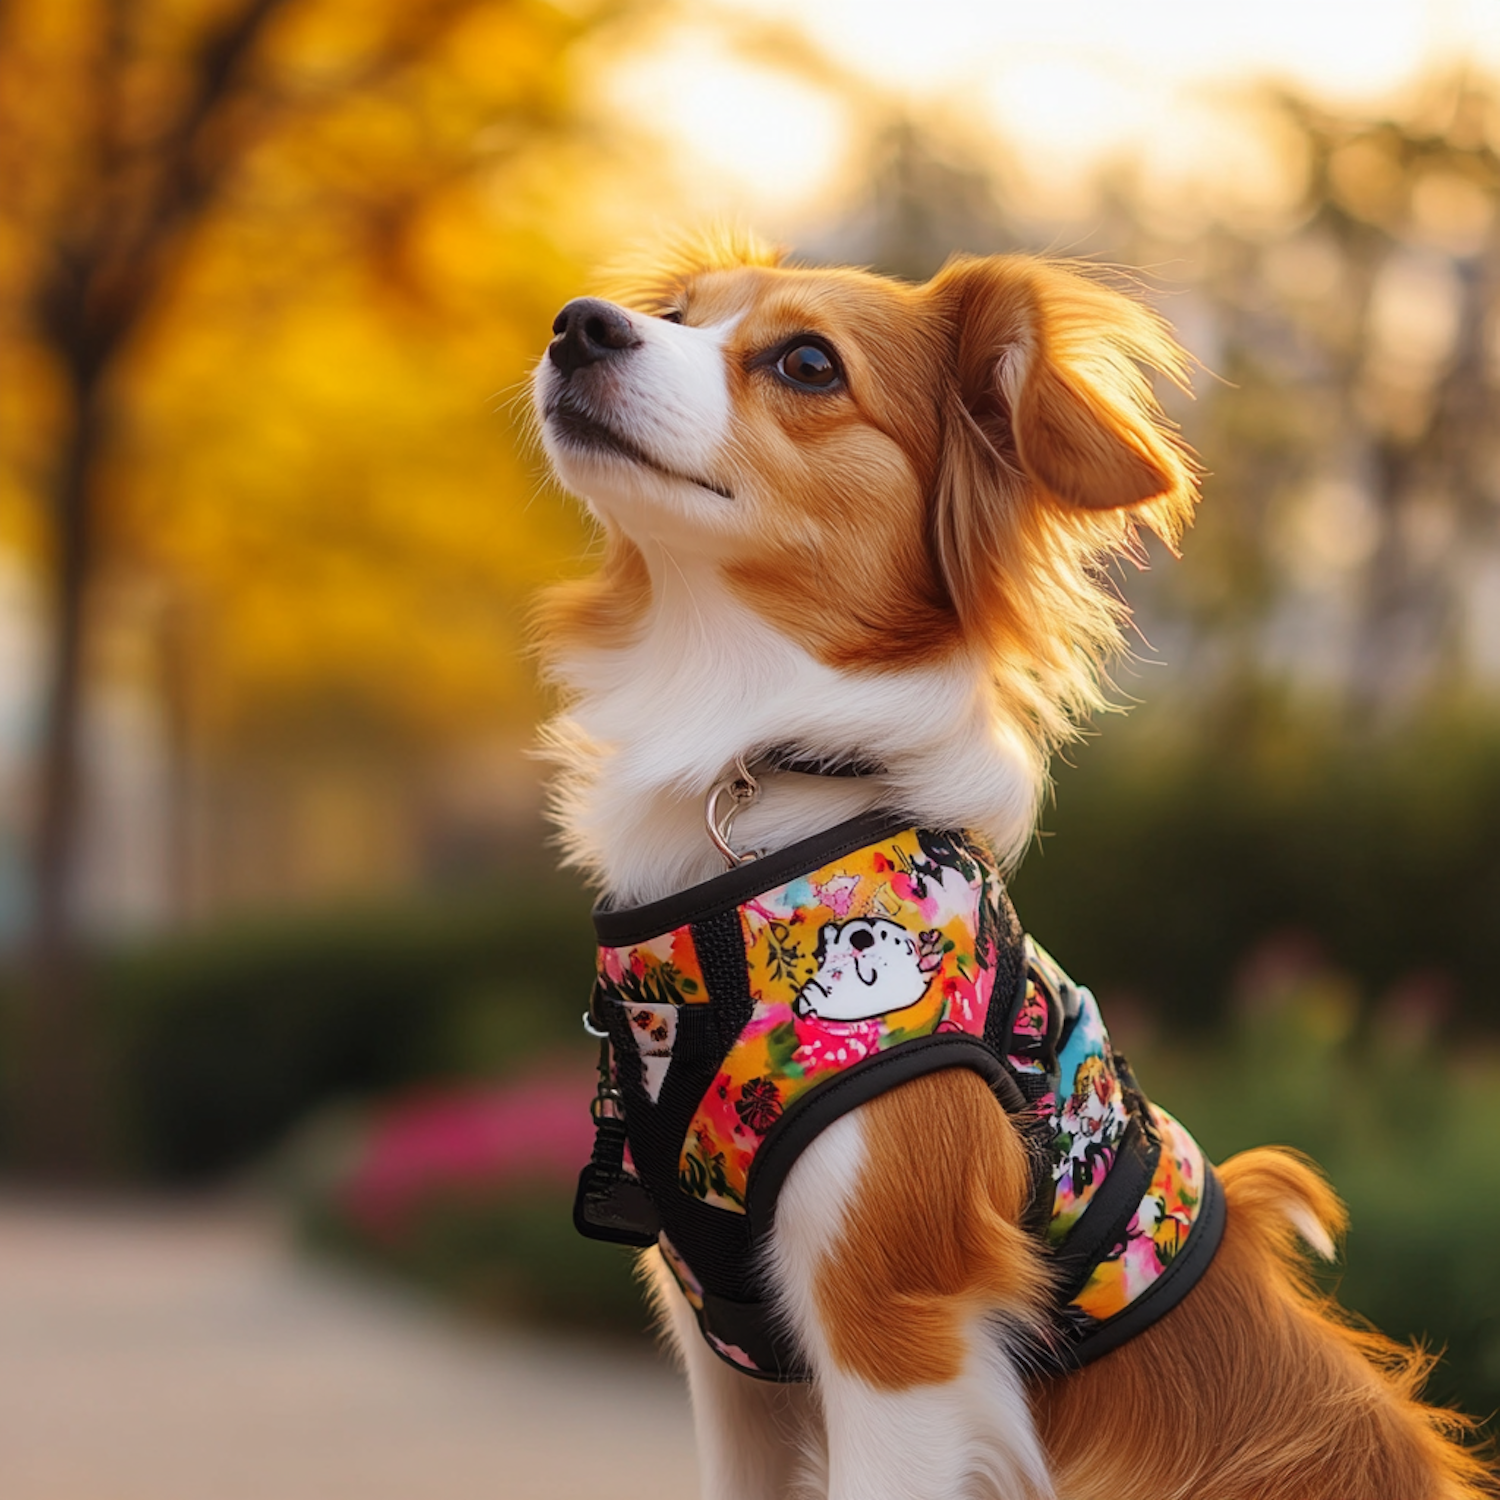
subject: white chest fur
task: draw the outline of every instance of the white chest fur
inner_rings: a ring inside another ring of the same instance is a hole
[[[855,752],[888,768],[881,777],[844,779],[775,773],[765,776],[761,797],[735,824],[736,846],[766,850],[783,846],[877,805],[892,805],[933,826],[965,826],[988,834],[1003,853],[1015,852],[1030,834],[1042,777],[1037,755],[1024,737],[997,715],[984,671],[961,653],[940,666],[894,671],[840,672],[823,664],[734,598],[699,558],[684,566],[659,543],[648,548],[653,600],[644,623],[630,643],[580,654],[557,664],[553,673],[572,697],[569,710],[546,731],[548,749],[562,764],[556,807],[569,855],[623,905],[654,899],[708,878],[724,867],[703,830],[703,799],[741,754],[780,745],[835,759]]]

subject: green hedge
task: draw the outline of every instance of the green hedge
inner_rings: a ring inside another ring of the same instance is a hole
[[[1495,1030],[1500,1020],[1500,721],[1478,712],[1432,714],[1401,730],[1358,736],[1271,708],[1226,715],[1219,723],[1185,729],[1170,704],[1106,724],[1097,741],[1075,748],[1075,766],[1062,766],[1041,836],[1014,881],[1013,896],[1022,921],[1076,977],[1104,996],[1125,995],[1177,1027],[1206,1030],[1221,1022],[1243,963],[1272,933],[1300,933],[1355,979],[1371,1004],[1412,980],[1449,993],[1453,1021],[1465,1030]]]
[[[114,955],[97,969],[96,987],[123,1159],[135,1174],[166,1182],[202,1179],[237,1169],[264,1154],[285,1132],[329,1099],[372,1096],[423,1080],[501,1075],[543,1051],[582,1046],[578,1022],[592,981],[593,951],[586,896],[558,880],[529,879],[489,890],[362,912],[245,924]]]
[[[1500,1236],[1500,1052],[1452,1058],[1393,1017],[1373,1026],[1359,1023],[1346,978],[1325,970],[1275,980],[1216,1039],[1135,1049],[1132,1060],[1150,1095],[1182,1117],[1216,1161],[1251,1146],[1276,1143],[1296,1146],[1315,1156],[1351,1210],[1347,1257],[1324,1276],[1345,1305],[1400,1340],[1417,1340],[1443,1355],[1429,1387],[1431,1397],[1486,1419],[1500,1407],[1500,1300],[1495,1295],[1494,1250]],[[312,1136],[288,1174],[304,1229],[314,1245],[414,1283],[483,1316],[581,1326],[612,1334],[644,1334],[650,1320],[634,1276],[632,1252],[583,1240],[572,1229],[569,1194],[563,1186],[436,1188],[393,1233],[371,1233],[349,1212],[336,1163],[355,1160],[361,1132],[343,1121],[340,1151],[321,1150]]]
[[[1326,970],[1297,978],[1233,1021],[1222,1036],[1196,1045],[1147,1047],[1131,1057],[1146,1091],[1186,1122],[1216,1161],[1254,1145],[1283,1144],[1303,1149],[1317,1161],[1348,1206],[1351,1220],[1345,1256],[1327,1279],[1343,1303],[1395,1338],[1418,1341],[1443,1355],[1429,1388],[1434,1398],[1487,1420],[1500,1410],[1500,1303],[1494,1270],[1500,1220],[1500,1051],[1445,1052],[1393,1014],[1362,1024],[1349,1004],[1348,981]]]
[[[1168,705],[1109,724],[1060,774],[1046,830],[1013,884],[1022,922],[1117,1013],[1131,1007],[1180,1032],[1212,1034],[1228,1014],[1244,963],[1272,934],[1300,933],[1354,980],[1371,1008],[1414,982],[1436,1001],[1450,993],[1454,1035],[1496,1030],[1496,975],[1500,973],[1500,725],[1477,714],[1431,717],[1398,734],[1360,741],[1265,708],[1189,734]],[[136,1173],[167,1181],[213,1176],[252,1160],[327,1098],[369,1096],[427,1078],[493,1075],[541,1048],[578,1045],[577,1021],[591,977],[592,947],[584,892],[548,874],[540,852],[488,891],[433,895],[384,909],[243,923],[107,954],[97,965],[95,991],[124,1159]]]

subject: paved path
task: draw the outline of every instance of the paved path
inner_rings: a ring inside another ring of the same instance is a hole
[[[696,1493],[685,1394],[673,1372],[648,1360],[510,1335],[469,1331],[428,1310],[294,1259],[268,1223],[243,1210],[51,1207],[0,1199],[0,1495],[6,1500],[461,1500],[689,1500]]]

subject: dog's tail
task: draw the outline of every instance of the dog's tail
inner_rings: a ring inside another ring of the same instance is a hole
[[[1253,1217],[1266,1230],[1276,1235],[1271,1226],[1285,1226],[1278,1236],[1285,1255],[1291,1255],[1293,1235],[1324,1262],[1333,1262],[1348,1224],[1348,1213],[1317,1166],[1304,1154],[1284,1147],[1264,1147],[1232,1157],[1220,1170],[1228,1188],[1231,1182],[1235,1205]]]
[[[1422,1466],[1441,1487],[1430,1492],[1433,1500],[1471,1500],[1500,1494],[1500,1484],[1491,1465],[1492,1445],[1473,1442],[1478,1424],[1459,1413],[1425,1404],[1419,1395],[1438,1356],[1420,1345],[1406,1345],[1390,1339],[1344,1309],[1316,1284],[1313,1270],[1298,1241],[1322,1261],[1333,1261],[1348,1224],[1347,1212],[1323,1175],[1308,1158],[1290,1149],[1265,1147],[1247,1151],[1229,1159],[1219,1168],[1240,1257],[1252,1257],[1275,1284],[1279,1282],[1288,1307],[1297,1309],[1296,1319],[1315,1322],[1375,1370],[1395,1395],[1414,1447],[1423,1454]],[[1346,1392],[1351,1409],[1362,1404],[1357,1381]]]

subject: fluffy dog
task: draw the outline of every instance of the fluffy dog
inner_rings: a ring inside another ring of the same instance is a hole
[[[1121,604],[1099,580],[1103,560],[1133,550],[1142,525],[1174,545],[1196,502],[1195,462],[1154,399],[1152,374],[1182,385],[1186,359],[1156,314],[1094,275],[1027,257],[957,259],[920,287],[853,270],[792,268],[757,244],[724,242],[676,251],[629,283],[563,308],[534,386],[545,447],[562,482],[585,500],[605,539],[601,567],[551,598],[541,622],[545,655],[568,706],[550,730],[567,851],[616,907],[661,901],[713,877],[725,864],[704,826],[704,799],[774,746],[797,752],[760,761],[758,794],[734,828],[737,847],[771,852],[875,808],[898,808],[924,828],[969,830],[1007,863],[1030,838],[1051,752],[1100,701],[1101,664],[1120,646]],[[760,1268],[812,1383],[768,1386],[732,1369],[700,1338],[684,1287],[647,1251],[690,1380],[705,1494],[715,1500],[825,1494],[836,1500],[937,1500],[972,1494],[1088,1500],[1433,1500],[1489,1493],[1485,1472],[1455,1439],[1460,1423],[1417,1399],[1425,1360],[1354,1324],[1312,1289],[1302,1251],[1331,1257],[1343,1210],[1316,1170],[1289,1152],[1256,1149],[1221,1165],[1228,1228],[1205,1275],[1165,1318],[1082,1370],[1039,1376],[1024,1351],[1050,1295],[1047,1247],[1024,1226],[1030,1174],[1022,1127],[973,1072],[950,1067],[897,1085],[833,1122],[800,1154],[781,1188]],[[852,963],[880,926],[865,920],[827,938],[824,958]],[[856,1012],[846,975],[800,997]],[[901,972],[921,991],[925,958],[912,947]],[[857,759],[868,775],[813,774]]]

